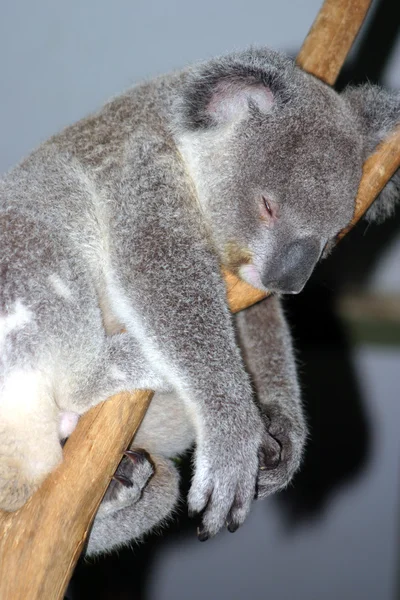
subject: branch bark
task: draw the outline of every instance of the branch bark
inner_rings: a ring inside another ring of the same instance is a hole
[[[301,68],[317,77],[330,85],[334,84],[366,16],[372,0],[325,0],[309,32],[297,57],[297,63]]]
[[[129,445],[151,399],[152,391],[119,394],[95,407],[81,418],[76,429],[66,444],[63,462],[22,509],[14,513],[0,513],[0,599],[5,600],[61,600],[83,546],[92,520],[106,488],[121,458],[123,450]],[[299,54],[298,65],[327,82],[333,84],[369,7],[370,0],[326,0]],[[399,131],[395,137],[381,147],[366,166],[356,205],[356,216],[363,212],[400,163],[399,146]],[[265,295],[243,283],[231,274],[225,274],[229,306],[235,312],[260,300]],[[380,177],[377,185],[377,173]]]

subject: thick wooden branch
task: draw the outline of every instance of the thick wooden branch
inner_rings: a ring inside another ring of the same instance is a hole
[[[297,64],[303,69],[329,84],[334,84],[364,20],[372,1],[373,0],[326,0],[316,18],[297,57]]]
[[[61,600],[85,540],[93,517],[117,464],[139,425],[151,398],[152,391],[119,394],[96,407],[83,416],[64,449],[64,461],[23,508],[15,513],[0,513],[0,600]],[[327,82],[333,83],[342,65],[370,4],[370,0],[326,0],[298,57],[298,64]],[[390,150],[385,146],[375,154],[375,167],[365,170],[357,202],[357,214],[365,209],[374,199],[378,189],[388,178],[400,161],[396,151],[397,140],[392,140]],[[226,274],[228,300],[231,308],[235,312],[261,299],[263,294],[244,284],[230,274]],[[377,170],[382,176],[378,186],[374,183]]]
[[[350,224],[339,234],[338,239],[342,238],[346,235],[365,213],[393,175],[400,166],[400,126],[398,126],[378,147],[374,153],[365,161],[363,168],[363,175],[359,187],[355,202],[355,209],[353,218]]]

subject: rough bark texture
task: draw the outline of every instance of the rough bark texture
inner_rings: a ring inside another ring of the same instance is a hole
[[[365,162],[363,168],[363,175],[359,187],[355,203],[355,209],[353,218],[350,224],[339,234],[338,239],[341,239],[345,234],[349,232],[371,205],[375,199],[400,166],[400,127],[397,127],[378,147],[376,151]]]
[[[364,20],[372,0],[325,0],[317,16],[297,57],[297,64],[302,68],[330,85],[334,84],[346,58]]]

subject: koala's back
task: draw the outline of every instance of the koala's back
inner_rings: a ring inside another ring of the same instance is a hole
[[[3,358],[0,370],[4,374],[24,364],[41,371],[57,363],[57,377],[65,380],[64,391],[74,384],[74,375],[89,369],[92,357],[97,355],[105,332],[104,326],[116,329],[122,325],[110,311],[107,288],[108,273],[117,266],[114,260],[121,230],[142,227],[148,215],[154,214],[154,205],[137,201],[136,187],[142,192],[145,186],[152,188],[155,196],[162,182],[157,179],[159,172],[162,180],[167,174],[176,186],[186,189],[188,183],[180,165],[180,158],[168,129],[168,115],[173,96],[173,75],[136,87],[105,105],[100,111],[67,128],[43,144],[3,178],[0,182],[1,247],[0,252],[0,344]],[[76,381],[85,380],[78,375]]]
[[[0,180],[0,209],[2,213],[14,208],[39,220],[68,232],[74,231],[75,227],[84,228],[81,234],[89,233],[94,221],[98,224],[103,215],[94,212],[111,204],[118,185],[127,167],[127,155],[134,156],[136,150],[138,163],[145,154],[148,160],[151,155],[157,158],[154,148],[164,142],[164,152],[169,144],[171,151],[173,144],[166,128],[166,117],[173,94],[172,90],[174,77],[165,77],[133,88],[109,102],[97,112],[68,127],[45,142]],[[128,168],[133,171],[138,170],[135,164],[129,163]]]

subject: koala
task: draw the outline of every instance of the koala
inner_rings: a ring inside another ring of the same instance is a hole
[[[302,70],[282,54],[264,48],[235,53],[138,85],[105,105],[99,112],[69,127],[43,144],[0,181],[1,250],[0,255],[0,508],[9,511],[19,509],[62,458],[62,440],[71,433],[80,415],[105,398],[126,389],[154,389],[156,394],[131,448],[126,452],[102,502],[89,539],[88,555],[106,551],[140,537],[167,518],[178,503],[178,475],[173,459],[195,443],[194,473],[188,499],[189,511],[201,514],[200,541],[214,535],[226,524],[232,533],[244,522],[254,497],[262,498],[286,486],[300,464],[306,433],[290,333],[281,306],[281,294],[299,294],[316,265],[351,219],[363,161],[400,118],[400,96],[369,86],[347,90],[341,95]],[[221,266],[272,296],[233,318],[227,307]],[[376,220],[390,213],[399,194],[400,178],[397,173],[368,215]]]

